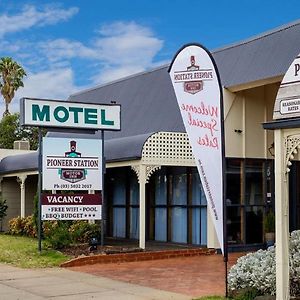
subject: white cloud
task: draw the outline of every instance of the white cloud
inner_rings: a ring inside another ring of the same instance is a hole
[[[109,25],[102,26],[99,31],[102,36],[95,40],[95,45],[98,50],[99,56],[103,65],[105,66],[104,70],[99,72],[93,78],[95,83],[100,83],[95,81],[101,79],[101,82],[105,82],[139,72],[152,67],[154,63],[153,61],[156,55],[163,47],[163,41],[155,36],[153,32],[148,28],[140,25],[134,22],[116,22]]]
[[[126,77],[126,76],[138,73],[144,71],[144,67],[140,66],[122,65],[124,66],[119,66],[116,68],[109,66],[103,69],[97,74],[92,77],[92,79],[95,84],[104,83],[110,82],[118,79]]]
[[[93,49],[85,46],[81,43],[77,41],[73,41],[65,39],[57,39],[55,40],[51,40],[44,42],[39,43],[38,46],[46,57],[52,62],[57,61],[64,59],[79,58],[86,58],[93,59],[97,58],[97,53],[96,49]]]
[[[12,102],[9,107],[11,112],[19,112],[19,99],[23,97],[36,98],[55,99],[59,99],[63,100],[67,99],[70,94],[76,92],[79,88],[74,83],[73,79],[74,75],[72,70],[69,68],[47,71],[35,74],[28,74],[24,81],[24,88],[19,88]],[[4,101],[1,96],[0,109],[0,119],[2,115],[4,110]],[[82,89],[87,87],[81,87]]]
[[[68,68],[63,69],[51,70],[34,74],[29,74],[27,78],[24,81],[24,88],[20,88],[16,94],[16,98],[27,97],[42,98],[63,99],[68,97],[72,93],[77,90],[76,86],[74,85],[73,78],[74,77],[72,69]]]
[[[156,56],[163,46],[163,41],[154,35],[151,29],[133,22],[115,22],[101,27],[94,37],[84,44],[80,41],[63,38],[43,41],[31,39],[27,39],[8,41],[0,38],[0,47],[3,46],[27,71],[28,75],[24,80],[24,88],[20,88],[10,106],[11,112],[19,111],[19,98],[24,97],[59,99],[67,99],[70,94],[86,88],[91,85],[108,82],[152,68],[163,63],[154,60]],[[10,32],[21,30],[27,28],[49,24],[68,18],[77,12],[77,9],[72,8],[68,10],[56,9],[40,11],[31,6],[25,8],[20,15],[10,16],[10,22],[15,24],[5,30],[1,24],[8,22],[7,15],[0,15],[0,36]],[[76,86],[74,76],[81,77],[90,82],[89,86]],[[4,109],[4,103],[3,98],[0,102],[0,119]],[[31,14],[31,23],[27,19]]]
[[[6,34],[21,31],[30,28],[34,26],[43,26],[51,24],[55,24],[61,21],[65,21],[72,17],[78,12],[78,8],[72,7],[68,9],[64,9],[50,6],[46,7],[42,10],[39,10],[35,7],[30,5],[26,5],[19,14],[14,15],[10,15],[4,14],[0,15],[0,37],[2,37]]]
[[[92,45],[84,45],[82,42],[65,39],[59,39],[40,42],[37,46],[53,67],[53,63],[66,65],[72,58],[87,60],[94,63],[92,81],[96,84],[107,82],[139,72],[155,66],[160,63],[154,62],[154,58],[163,46],[163,41],[155,36],[153,32],[148,27],[142,26],[134,22],[115,22],[113,23],[104,25],[100,29],[97,36],[89,43]]]

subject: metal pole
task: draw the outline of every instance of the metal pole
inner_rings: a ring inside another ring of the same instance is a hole
[[[225,200],[224,207],[223,217],[224,219],[224,226],[223,230],[224,238],[224,254],[225,272],[225,297],[228,297],[228,253],[227,236],[227,223],[226,221],[227,217],[227,213],[226,209],[227,209],[226,205],[226,201]]]
[[[102,149],[102,207],[101,226],[101,246],[104,246],[104,240],[105,222],[106,215],[105,206],[105,198],[104,200],[105,195],[104,191],[105,191],[105,165],[104,146],[104,130],[101,130]]]
[[[228,253],[227,230],[227,204],[226,200],[227,192],[227,179],[226,168],[227,170],[226,164],[225,141],[225,129],[224,110],[224,106],[223,87],[221,86],[221,82],[219,73],[216,65],[212,57],[211,57],[213,62],[215,66],[219,84],[220,94],[220,104],[221,134],[222,146],[221,150],[222,156],[222,167],[223,187],[223,191],[222,189],[223,195],[223,246],[224,250],[223,254],[223,258],[225,270],[225,297],[228,297]]]
[[[40,126],[38,129],[39,136],[38,137],[39,144],[38,159],[38,249],[40,253],[42,249],[41,241],[42,233],[42,229],[41,210],[41,204],[42,184],[42,132]]]
[[[221,89],[221,101],[220,105],[221,109],[221,118],[222,150],[222,159],[223,191],[223,243],[224,251],[223,256],[225,271],[225,297],[228,297],[228,253],[227,232],[227,204],[226,200],[227,188],[226,162],[225,151],[225,140],[224,119],[223,97],[223,94]]]

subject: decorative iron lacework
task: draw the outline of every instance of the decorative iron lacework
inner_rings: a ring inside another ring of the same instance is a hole
[[[175,165],[185,165],[194,166],[195,164],[191,146],[188,137],[186,133],[170,132],[159,132],[150,136],[145,143],[143,147],[142,156],[143,162],[164,165],[170,164]]]
[[[155,165],[146,165],[146,173],[145,175],[146,183],[148,183],[151,176],[155,171],[161,168],[161,166]],[[140,181],[140,166],[138,165],[134,166],[131,166],[132,170],[136,173],[138,180],[139,183]]]
[[[293,160],[295,155],[299,152],[297,151],[300,150],[300,135],[291,135],[293,136],[288,136],[285,140],[285,147],[286,155],[285,153],[286,159],[286,173],[290,172],[290,168],[289,168],[292,164],[291,160]]]

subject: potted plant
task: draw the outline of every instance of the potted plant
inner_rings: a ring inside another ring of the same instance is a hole
[[[265,215],[264,222],[265,241],[267,245],[267,247],[274,245],[275,239],[275,216],[272,210],[271,210]]]

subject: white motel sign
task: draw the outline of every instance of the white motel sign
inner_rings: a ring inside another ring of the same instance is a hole
[[[21,125],[27,126],[73,128],[82,129],[107,130],[120,130],[120,105],[114,104],[94,104],[74,102],[38,99],[22,98],[20,103],[21,103],[20,112],[21,110]]]

